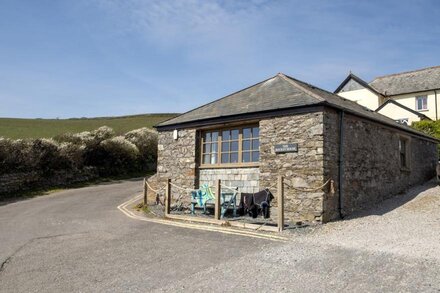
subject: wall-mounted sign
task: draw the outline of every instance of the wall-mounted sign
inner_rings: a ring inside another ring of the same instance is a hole
[[[274,146],[275,153],[283,153],[298,152],[298,144],[296,143],[292,143],[294,144],[278,144]]]

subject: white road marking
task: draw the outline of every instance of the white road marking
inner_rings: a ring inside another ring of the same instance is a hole
[[[144,217],[137,215],[128,209],[127,207],[142,198],[142,195],[139,195],[119,205],[117,208],[127,216],[133,219],[161,224],[185,228],[216,232],[233,235],[243,236],[276,241],[284,242],[288,240],[287,238],[281,236],[271,235],[261,233],[251,232],[252,231],[233,230],[230,228],[219,227],[196,224],[185,223],[162,219],[156,219]]]

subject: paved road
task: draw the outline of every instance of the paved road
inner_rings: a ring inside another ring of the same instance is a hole
[[[325,238],[309,240],[307,236],[296,235],[289,244],[247,237],[173,227],[129,219],[115,207],[141,191],[141,181],[125,181],[118,183],[70,190],[0,207],[0,271],[0,292],[91,292],[212,291],[216,292],[235,291],[257,292],[280,291],[298,292],[317,291],[424,291],[440,292],[440,267],[436,258],[413,258],[386,252],[341,246],[336,243],[326,243]]]

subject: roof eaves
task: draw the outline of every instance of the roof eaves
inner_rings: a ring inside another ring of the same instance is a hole
[[[352,115],[360,117],[368,120],[373,121],[382,125],[388,126],[403,131],[408,132],[423,138],[431,141],[435,141],[436,143],[440,143],[440,140],[408,126],[406,127],[397,123],[396,122],[392,123],[393,121],[391,118],[389,122],[382,121],[369,116],[357,111],[329,103],[327,102],[327,106],[339,110],[352,114]],[[376,113],[380,115],[382,114]]]

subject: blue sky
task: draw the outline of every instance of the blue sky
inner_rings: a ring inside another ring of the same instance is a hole
[[[229,1],[189,0],[173,1],[155,0],[149,1],[127,0],[122,1],[84,0],[68,1],[0,0],[0,117],[32,117],[55,118],[107,116],[159,112],[182,112],[246,87],[281,72],[329,90],[333,91],[351,70],[366,80],[381,75],[431,66],[440,65],[440,2],[436,0],[428,1],[349,1],[343,0],[317,1]]]

